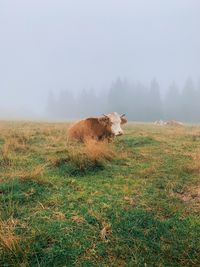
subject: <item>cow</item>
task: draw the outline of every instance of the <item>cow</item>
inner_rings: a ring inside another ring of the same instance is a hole
[[[172,120],[168,121],[158,120],[153,123],[156,125],[160,125],[161,126],[165,125],[170,126],[183,126],[183,123],[178,121]]]
[[[165,125],[172,126],[183,126],[183,123],[178,121],[172,120],[168,121],[167,122],[166,120]]]
[[[162,120],[156,120],[154,123],[154,125],[164,125],[166,123]]]
[[[124,114],[120,116],[117,112],[113,112],[108,114],[107,114],[100,117],[91,117],[81,120],[76,123],[69,129],[68,134],[69,139],[74,139],[83,142],[87,141],[89,139],[93,139],[98,141],[102,141],[106,140],[109,142],[116,136],[118,136],[123,135],[123,131],[121,127],[121,125],[127,123],[127,119],[125,118],[125,114]]]

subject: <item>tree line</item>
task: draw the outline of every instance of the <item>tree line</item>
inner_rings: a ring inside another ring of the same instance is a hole
[[[140,82],[135,82],[131,83],[125,80],[119,78],[115,80],[107,91],[102,91],[98,94],[93,90],[82,90],[76,97],[71,90],[61,90],[57,96],[51,91],[48,96],[46,111],[48,117],[59,119],[72,119],[83,118],[89,116],[98,116],[104,113],[115,111],[119,113],[126,113],[129,120],[136,121],[152,121],[160,119],[167,120],[177,120],[187,122],[200,122],[200,86],[195,85],[192,79],[188,78],[184,85],[180,90],[174,81],[169,86],[167,91],[164,96],[161,93],[161,89],[156,79],[152,80],[149,86],[147,86]]]

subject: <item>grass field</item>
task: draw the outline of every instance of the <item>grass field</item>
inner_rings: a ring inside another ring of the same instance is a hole
[[[57,123],[0,122],[0,266],[47,266],[147,266],[200,266],[200,127],[178,127],[156,126],[145,124],[128,124],[125,128],[125,135],[116,139],[112,144],[96,144],[90,141],[84,146],[67,142],[67,124]]]

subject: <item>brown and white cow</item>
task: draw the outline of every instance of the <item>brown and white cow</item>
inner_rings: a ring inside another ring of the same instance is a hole
[[[113,112],[99,117],[92,117],[81,120],[76,123],[69,129],[68,134],[69,138],[71,139],[75,139],[79,141],[83,142],[89,139],[102,140],[106,140],[111,141],[114,136],[119,136],[123,134],[123,129],[122,131],[121,125],[126,123],[127,121],[124,114],[120,116],[117,112]]]

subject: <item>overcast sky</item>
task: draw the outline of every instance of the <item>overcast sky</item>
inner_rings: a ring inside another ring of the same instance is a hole
[[[163,89],[174,79],[181,85],[189,75],[198,81],[200,76],[200,0],[194,0],[53,0],[0,0],[0,113],[2,108],[25,108],[40,112],[44,107],[48,90],[58,91],[62,89],[68,89],[77,91],[83,88],[97,88],[98,90],[108,88],[113,80],[119,76],[132,80],[138,80],[148,83],[155,76]]]

